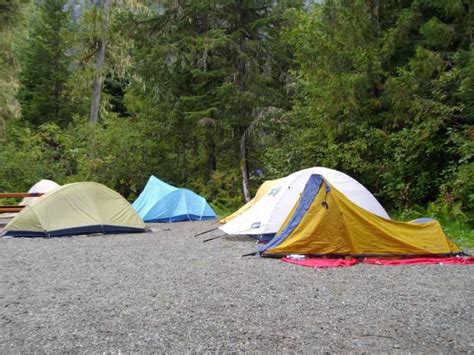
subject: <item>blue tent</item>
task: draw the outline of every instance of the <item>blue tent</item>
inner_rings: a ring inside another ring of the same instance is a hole
[[[208,220],[217,218],[215,213],[204,198],[187,189],[174,187],[162,181],[154,176],[151,176],[148,181],[144,189],[132,206],[141,218],[146,222],[167,222]]]

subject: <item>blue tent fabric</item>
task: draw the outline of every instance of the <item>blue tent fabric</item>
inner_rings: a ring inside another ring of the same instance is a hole
[[[146,222],[165,222],[194,221],[207,220],[217,218],[215,213],[204,198],[187,189],[174,187],[162,181],[154,176],[151,176],[143,191],[132,205],[140,217]]]
[[[415,223],[419,224],[426,223],[433,221],[434,221],[434,219],[426,217],[421,217],[423,218],[420,218],[410,221],[411,223]]]
[[[178,189],[173,186],[166,183],[152,175],[149,179],[142,192],[134,202],[132,206],[137,212],[143,220],[144,215],[155,205],[157,201],[161,199],[169,193]]]

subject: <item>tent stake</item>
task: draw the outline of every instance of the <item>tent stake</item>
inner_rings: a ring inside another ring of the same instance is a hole
[[[228,234],[223,234],[221,235],[217,235],[219,236],[212,237],[208,239],[203,240],[203,242],[207,242],[213,240],[227,235]]]
[[[192,237],[195,237],[199,236],[205,234],[206,234],[215,230],[219,228],[217,227],[209,230],[207,230],[205,231],[197,234]]]
[[[254,252],[250,253],[242,255],[240,256],[243,257],[253,256],[257,255],[257,252]]]

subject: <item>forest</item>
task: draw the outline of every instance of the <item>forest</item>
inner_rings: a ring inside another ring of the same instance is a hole
[[[422,216],[438,218],[453,239],[474,247],[474,10],[471,0],[335,0],[315,1],[293,0],[146,0],[0,0],[0,192],[23,192],[40,179],[47,178],[62,184],[77,181],[96,181],[109,186],[133,202],[152,173],[173,185],[187,187],[205,196],[221,216],[249,201],[262,181],[282,177],[305,167],[323,166],[343,171],[363,183],[396,218],[407,220]]]

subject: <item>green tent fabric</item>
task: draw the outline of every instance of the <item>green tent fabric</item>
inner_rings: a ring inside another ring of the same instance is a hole
[[[41,197],[35,204],[25,207],[5,228],[6,236],[35,237],[50,237],[70,235],[100,233],[125,233],[144,232],[146,226],[127,201],[119,194],[103,185],[93,182],[81,182],[64,185]]]

